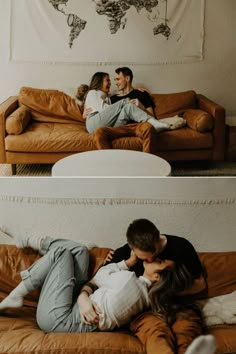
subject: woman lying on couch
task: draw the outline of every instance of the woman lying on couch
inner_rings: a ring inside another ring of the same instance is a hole
[[[131,317],[149,307],[159,316],[169,316],[175,308],[172,302],[174,295],[192,284],[193,279],[184,266],[168,260],[162,261],[156,260],[152,263],[144,262],[144,274],[138,278],[134,272],[127,271],[137,262],[137,258],[132,251],[129,259],[116,264],[110,264],[100,268],[91,282],[86,283],[90,290],[92,289],[91,299],[96,305],[99,321],[95,324],[88,324],[89,318],[82,318],[79,307],[78,293],[88,279],[89,251],[82,243],[67,240],[50,238],[38,239],[27,237],[18,241],[18,248],[29,247],[38,250],[42,257],[21,273],[22,282],[0,303],[0,311],[10,308],[22,307],[25,296],[33,290],[42,286],[37,309],[37,322],[40,328],[47,332],[87,332],[99,330],[104,331],[112,330],[129,322]]]

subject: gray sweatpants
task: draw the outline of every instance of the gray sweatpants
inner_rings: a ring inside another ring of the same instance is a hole
[[[39,252],[43,256],[27,269],[21,272],[21,277],[27,289],[31,291],[42,286],[37,309],[37,322],[40,328],[46,332],[88,332],[96,330],[96,325],[88,325],[82,322],[77,301],[78,292],[81,287],[88,279],[89,253],[87,247],[77,242],[61,239],[54,239],[46,237]]]
[[[102,111],[97,113],[91,114],[86,120],[86,127],[89,133],[93,133],[96,128],[105,126],[112,127],[116,127],[127,124],[132,121],[139,122],[144,122],[153,117],[132,103],[130,103],[128,99],[123,99],[107,107]]]

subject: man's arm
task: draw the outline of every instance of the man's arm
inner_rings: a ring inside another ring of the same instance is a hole
[[[153,107],[151,106],[152,107],[148,107],[144,110],[148,112],[147,113],[153,116],[154,118],[155,116],[155,115]]]
[[[184,296],[182,295],[195,295],[202,292],[206,289],[207,283],[206,285],[206,281],[203,275],[202,274],[199,278],[195,279],[194,278],[193,286],[192,284],[191,288],[186,289],[178,295]]]

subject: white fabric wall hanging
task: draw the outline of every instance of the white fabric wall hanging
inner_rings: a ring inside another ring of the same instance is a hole
[[[204,0],[153,0],[147,1],[133,0],[107,0],[106,2],[99,0],[11,0],[11,22],[10,59],[15,62],[22,62],[98,64],[155,64],[193,62],[201,60],[203,56],[204,18]]]

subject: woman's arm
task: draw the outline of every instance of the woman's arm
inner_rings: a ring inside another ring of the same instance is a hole
[[[90,90],[87,95],[85,102],[85,106],[84,109],[85,113],[88,109],[92,110],[90,112],[90,114],[96,112],[101,112],[105,107],[110,105],[110,101],[106,94],[103,92],[99,90]]]
[[[98,323],[99,319],[99,313],[101,313],[101,309],[95,304],[90,300],[89,296],[95,291],[96,287],[100,287],[105,285],[109,286],[109,275],[113,274],[113,273],[122,271],[123,270],[127,270],[131,267],[135,265],[138,259],[132,250],[130,256],[127,260],[116,263],[109,264],[100,268],[92,280],[85,284],[82,288],[78,297],[77,302],[79,306],[80,313],[85,323],[89,323],[94,324]]]
[[[89,296],[93,293],[95,288],[94,287],[96,286],[92,279],[91,281],[87,283],[83,286],[77,299],[77,301],[79,308],[80,313],[82,318],[85,323],[90,324],[97,324],[99,321],[99,315],[102,311],[101,310],[96,304],[92,302]],[[91,284],[93,284],[93,287],[91,287]]]

